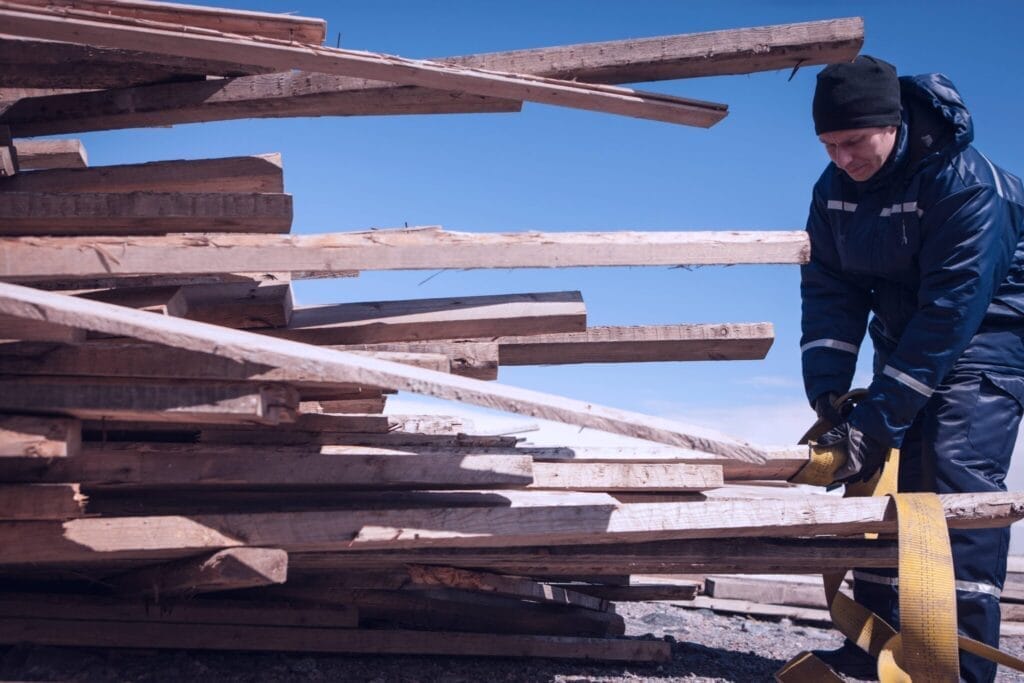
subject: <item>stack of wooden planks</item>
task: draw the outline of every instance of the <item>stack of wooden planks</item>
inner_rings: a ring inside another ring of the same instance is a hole
[[[1,1],[0,108],[0,486],[0,643],[560,657],[642,661],[668,658],[668,643],[625,638],[613,601],[694,597],[693,587],[629,582],[630,575],[797,572],[896,566],[895,543],[863,540],[863,532],[893,532],[894,514],[886,500],[774,495],[783,483],[808,461],[805,448],[769,449],[690,425],[495,383],[501,365],[762,359],[774,338],[770,323],[588,328],[582,295],[574,291],[301,306],[293,299],[293,279],[356,276],[360,270],[774,263],[797,264],[807,259],[807,240],[801,232],[451,233],[436,227],[318,235],[291,235],[292,203],[277,155],[90,167],[78,141],[25,141],[24,136],[251,117],[517,110],[522,99],[707,126],[726,113],[722,106],[612,87],[608,84],[751,71],[850,59],[863,41],[859,19],[419,61],[321,47],[324,25],[316,20],[129,0]],[[399,390],[428,395],[646,439],[637,447],[529,447],[510,436],[474,434],[465,418],[386,414],[386,398]],[[945,497],[950,525],[1000,527],[1024,515],[1024,496],[995,494]]]

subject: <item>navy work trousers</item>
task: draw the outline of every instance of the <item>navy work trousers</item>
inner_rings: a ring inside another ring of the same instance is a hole
[[[958,493],[1003,491],[1021,417],[1024,394],[1024,378],[980,370],[956,370],[938,387],[907,433],[901,448],[899,488],[902,492]],[[993,529],[951,530],[950,534],[955,571],[959,629],[962,634],[998,648],[1000,620],[999,593],[1004,585],[1010,528]],[[856,600],[898,628],[898,581],[895,570],[866,569],[854,571],[854,593]],[[960,653],[961,679],[971,683],[995,680],[996,665],[973,655]]]

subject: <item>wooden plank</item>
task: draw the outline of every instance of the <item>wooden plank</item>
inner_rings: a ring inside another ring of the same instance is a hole
[[[283,193],[283,175],[280,153],[254,156],[190,160],[179,160],[82,168],[63,168],[22,173],[15,177],[0,180],[0,191],[11,192],[119,193],[134,192],[235,193]]]
[[[0,623],[15,624],[34,618],[50,620],[57,626],[66,618],[71,625],[77,622],[92,623],[99,628],[131,630],[173,625],[203,629],[208,625],[261,625],[345,629],[355,627],[358,622],[358,611],[343,605],[326,605],[316,608],[269,604],[245,600],[211,599],[198,599],[171,601],[156,608],[145,600],[78,594],[13,593],[0,593]]]
[[[207,76],[233,77],[266,73],[269,69],[222,60],[196,59],[182,56],[172,57],[156,55],[140,50],[110,49],[89,45],[29,39],[0,34],[0,62],[8,67],[0,76],[0,85],[11,88],[95,90],[107,88],[128,87],[163,82],[177,82],[203,79]]]
[[[4,458],[0,470],[4,481],[37,483],[78,482],[92,486],[175,487],[319,487],[337,489],[355,488],[389,490],[412,489],[465,489],[522,488],[532,482],[531,463],[529,457],[512,455],[384,454],[327,454],[311,451],[276,452],[258,448],[243,452],[220,452],[215,446],[198,453],[177,453],[148,450],[131,451],[96,450],[71,458],[48,461],[37,458]]]
[[[294,310],[288,330],[267,330],[268,335],[319,345],[344,345],[470,337],[490,337],[508,334],[525,335],[581,330],[586,328],[586,309],[579,291],[566,291],[393,301],[379,301],[304,307]]]
[[[669,643],[657,641],[559,636],[516,635],[380,629],[294,628],[266,626],[167,624],[132,622],[123,623],[92,621],[23,618],[16,620],[0,620],[0,642],[93,647],[180,648],[212,650],[222,650],[429,655],[457,656],[536,657],[606,661],[668,661],[671,656]]]
[[[82,495],[77,484],[63,484],[15,485],[0,484],[0,520],[64,520],[80,517],[85,513],[87,497]]]
[[[66,276],[50,274],[25,279],[34,287],[48,291],[78,291],[86,289],[95,289],[182,286],[187,286],[203,284],[250,283],[255,281],[290,280],[291,275],[287,273],[247,272],[230,273],[226,272],[212,273],[198,274],[178,274],[166,273],[158,275],[110,276],[101,275],[92,277]],[[356,271],[344,271],[338,274],[331,277],[356,277],[360,274]],[[319,277],[318,273],[308,273],[309,277]]]
[[[53,278],[57,272],[66,278],[263,271],[268,272],[290,271],[296,277],[359,270],[411,270],[451,268],[519,268],[556,267],[761,264],[792,264],[808,262],[809,248],[805,231],[733,232],[483,233],[460,233],[431,228],[314,235],[262,235],[224,234],[121,237],[41,237],[30,240],[0,237],[0,278]]]
[[[765,451],[750,444],[681,423],[530,391],[422,369],[256,334],[142,312],[0,282],[0,313],[80,327],[109,334],[131,336],[144,340],[246,361],[282,366],[300,364],[304,372],[317,373],[326,381],[349,382],[409,391],[522,413],[708,452],[745,461],[763,462]]]
[[[493,380],[497,378],[498,368],[498,344],[487,342],[428,342],[406,342],[360,345],[344,345],[331,347],[338,350],[355,352],[361,350],[369,351],[444,354],[450,358],[450,370],[453,374],[485,380]]]
[[[276,547],[290,552],[331,552],[428,547],[502,547],[565,544],[607,544],[689,538],[837,535],[895,532],[895,510],[890,500],[874,498],[763,501],[756,509],[730,501],[643,504],[573,505],[569,495],[565,503],[546,507],[430,509],[239,514],[78,519],[65,522],[0,522],[0,538],[6,551],[0,559],[1,565],[183,557],[204,551],[248,545]],[[940,495],[950,528],[992,528],[1006,526],[1024,517],[1024,494],[988,493]]]
[[[172,25],[130,23],[129,19],[117,24],[51,11],[41,11],[5,2],[0,7],[6,32],[30,38],[88,43],[111,48],[144,50],[160,54],[245,63],[281,71],[295,69],[388,81],[401,84],[467,92],[479,95],[525,100],[679,124],[709,127],[723,118],[728,111],[725,105],[641,92],[624,88],[484,70],[345,49],[294,45],[285,41],[252,40],[213,31],[179,32]]]
[[[763,604],[775,604],[824,609],[828,608],[823,585],[784,582],[733,576],[708,576],[705,581],[705,591],[709,597],[748,601]],[[843,587],[843,592],[852,597],[852,591]]]
[[[382,413],[386,406],[387,396],[382,395],[378,397],[336,400],[325,400],[319,401],[319,405],[322,412],[334,414],[343,414]]]
[[[287,326],[291,320],[294,306],[291,283],[287,281],[273,280],[201,285],[190,285],[183,288],[183,295],[187,303],[188,311],[183,317],[213,324],[241,329],[273,328]]]
[[[683,540],[595,545],[540,546],[515,548],[449,548],[406,550],[361,551],[357,553],[297,553],[290,557],[291,567],[297,571],[339,572],[372,571],[415,563],[480,569],[523,576],[543,576],[577,580],[588,573],[592,578],[635,574],[668,575],[747,571],[786,573],[805,571],[812,566],[817,571],[836,570],[845,572],[850,566],[895,567],[898,563],[898,547],[895,541],[842,540],[813,538],[781,539],[747,538],[716,538],[704,540]]]
[[[452,59],[463,66],[491,68],[520,73],[536,73],[591,82],[612,83],[644,82],[708,76],[742,74],[853,60],[863,44],[863,20],[854,17],[828,20],[643,38],[557,47],[476,55]]]
[[[215,383],[184,383],[169,381],[124,381],[108,379],[32,378],[0,377],[0,410],[64,414],[82,418],[126,420],[139,419],[151,421],[243,424],[249,422],[272,424],[293,419],[298,400],[298,394],[290,388],[270,385]]]
[[[655,583],[653,584],[633,584],[625,586],[615,586],[563,584],[564,587],[605,600],[620,602],[642,602],[671,600],[676,601],[692,600],[696,597],[700,584],[693,583],[686,585]]]
[[[168,346],[118,339],[104,339],[75,344],[12,343],[4,345],[0,360],[0,375],[8,374],[36,376],[41,375],[218,381],[287,382],[298,388],[301,394],[316,395],[318,387],[325,394],[335,395],[341,393],[380,396],[379,388],[371,391],[363,384],[325,381],[320,376],[297,367],[276,368],[260,363],[238,362],[204,353],[173,348]],[[435,358],[424,363],[419,355],[416,362],[405,356],[395,361],[444,370]],[[372,357],[395,358],[386,354]],[[113,292],[131,292],[130,288]]]
[[[80,421],[64,418],[42,417],[0,414],[0,457],[17,456],[44,458],[60,458],[79,455],[81,447],[81,425]]]
[[[108,583],[120,594],[141,595],[159,601],[170,598],[187,597],[198,594],[257,587],[284,583],[287,579],[288,558],[286,552],[277,549],[263,548],[234,548],[210,554],[145,568],[108,579]]]
[[[69,168],[83,168],[88,166],[87,154],[80,140],[73,139],[51,140],[37,141],[21,140],[16,142],[15,146],[21,170]]]
[[[0,121],[8,122],[20,135],[38,135],[255,117],[310,116],[505,111],[519,111],[519,102],[421,88],[395,87],[391,84],[316,73],[294,72],[209,81],[149,86],[24,101],[0,114]],[[675,35],[446,58],[451,63],[576,80],[621,83],[779,69],[803,65],[853,60],[863,40],[863,21],[857,17],[824,21],[699,34]]]
[[[0,315],[0,342],[13,340],[22,341],[74,343],[86,341],[86,332],[81,329],[52,324],[45,321],[27,320],[5,315]]]
[[[540,365],[586,363],[610,363],[712,360],[747,360],[764,359],[774,340],[774,330],[771,323],[734,324],[667,325],[624,327],[593,327],[581,332],[511,337],[507,336],[492,340],[499,345],[499,361],[501,365]]]
[[[537,462],[622,463],[686,463],[696,465],[718,465],[722,467],[724,480],[729,482],[775,480],[788,480],[807,464],[809,455],[788,448],[767,449],[764,463],[748,463],[720,457],[704,452],[685,449],[652,445],[636,447],[629,446],[617,447],[585,446],[523,447],[522,452],[531,454]]]
[[[74,295],[84,298],[166,315],[180,317],[187,312],[187,304],[181,287],[171,286],[162,287],[147,287],[117,288],[81,291]]]
[[[825,624],[831,624],[831,617],[828,609],[818,609],[785,605],[777,605],[763,604],[742,600],[735,600],[698,596],[689,601],[673,603],[677,607],[692,609],[709,609],[719,613],[781,618]]]
[[[0,192],[0,235],[139,235],[194,231],[242,231],[252,233],[285,233],[290,230],[292,218],[291,195],[268,193],[183,193],[161,192],[98,193],[28,192]]]
[[[533,469],[534,482],[530,488],[551,490],[606,491],[612,492],[629,491],[701,491],[723,485],[721,467],[712,465],[629,463],[577,463],[573,462],[543,463],[537,462]]]
[[[520,101],[479,96],[463,92],[391,87],[352,92],[338,92],[335,82],[343,77],[295,71],[285,73],[162,84],[105,90],[33,96],[0,104],[0,123],[8,124],[17,136],[34,136],[251,118],[468,113],[503,113],[521,111]]]
[[[231,33],[304,43],[319,44],[324,40],[326,29],[326,20],[287,14],[271,13],[142,0],[19,0],[18,4],[40,7],[61,8],[99,13],[112,18],[118,17],[168,23],[215,30]]]
[[[545,603],[574,606],[597,611],[608,611],[610,607],[606,601],[574,590],[542,584],[532,580],[484,572],[472,571],[450,567],[440,567],[425,565],[410,565],[407,570],[412,587],[441,587],[480,592],[519,598]]]

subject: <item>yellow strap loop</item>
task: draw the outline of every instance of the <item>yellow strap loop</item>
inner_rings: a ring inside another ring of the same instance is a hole
[[[937,495],[928,493],[897,494],[899,452],[892,448],[882,469],[868,482],[847,486],[845,496],[889,495],[895,502],[898,523],[901,632],[897,631],[880,617],[840,592],[844,573],[832,573],[823,575],[827,599],[834,626],[864,651],[878,658],[878,675],[881,683],[959,681],[958,648],[1023,672],[1024,661],[974,640],[957,635],[955,586],[951,551],[944,511]],[[832,484],[835,472],[846,462],[846,451],[841,447],[819,447],[812,444],[810,461],[790,482],[820,485]],[[788,663],[774,675],[781,683],[795,683],[843,680],[811,652],[803,652]],[[819,436],[829,427],[819,421],[807,434],[812,438]],[[868,538],[877,538],[877,534],[864,534]]]

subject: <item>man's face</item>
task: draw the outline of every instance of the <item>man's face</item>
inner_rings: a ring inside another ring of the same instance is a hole
[[[836,131],[820,134],[818,139],[823,143],[832,162],[852,179],[859,182],[867,181],[884,165],[894,146],[896,138],[896,126],[889,126]]]

